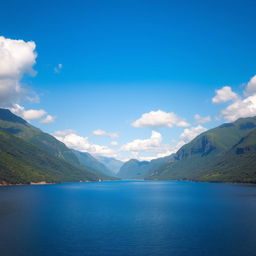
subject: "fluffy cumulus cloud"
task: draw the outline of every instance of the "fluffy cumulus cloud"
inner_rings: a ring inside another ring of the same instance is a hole
[[[246,87],[245,92],[244,92],[246,96],[248,96],[256,94],[256,75],[254,75],[247,84]]]
[[[14,40],[10,39],[0,36],[0,105],[3,107],[7,107],[12,106],[13,103],[17,103],[27,95],[27,90],[22,85],[20,81],[25,73],[32,75],[34,75],[33,65],[35,64],[37,55],[35,51],[36,44],[32,41],[26,42],[22,40]]]
[[[199,126],[183,129],[185,130],[181,133],[180,137],[182,140],[182,141],[184,144],[189,142],[195,138],[197,136],[203,132],[207,130],[206,128],[200,125],[197,125]]]
[[[132,158],[135,158],[142,161],[148,161],[159,158],[167,156],[177,152],[182,146],[191,140],[197,135],[206,129],[201,126],[193,129],[185,129],[180,136],[180,140],[169,144],[162,144],[163,139],[161,133],[154,131],[152,131],[150,138],[146,139],[137,139],[125,144],[120,148],[119,152],[128,152],[130,156],[123,159],[124,160],[128,160]]]
[[[244,117],[249,117],[256,116],[256,94],[254,95],[253,95],[243,99],[240,99],[234,102],[221,111],[221,114],[226,120],[231,122],[234,121],[239,118]]]
[[[212,102],[215,103],[222,103],[227,102],[232,100],[236,100],[238,97],[238,95],[234,92],[232,91],[231,87],[227,86],[226,86],[222,87],[222,88],[215,91],[216,95],[212,98]]]
[[[189,123],[188,123],[182,118],[171,112],[167,112],[160,110],[156,110],[158,111],[152,111],[148,113],[144,113],[140,118],[131,124],[135,127],[168,127],[170,128],[174,126],[184,127],[189,126]]]
[[[161,145],[162,140],[162,136],[159,132],[153,131],[152,130],[151,137],[147,139],[137,139],[122,146],[121,149],[123,151],[139,152],[144,151],[157,151]]]
[[[13,113],[21,117],[26,120],[33,120],[42,118],[46,113],[46,111],[41,109],[39,110],[31,109],[26,111],[24,107],[19,105],[20,104],[14,104],[10,109]]]
[[[135,158],[142,161],[148,161],[157,158],[169,155],[175,152],[172,146],[167,144],[163,144],[162,141],[163,140],[162,136],[159,132],[153,131],[152,130],[150,138],[144,139],[136,139],[123,145],[119,150],[120,153],[124,152],[128,153],[129,157],[126,157],[126,160],[133,158]]]
[[[37,110],[33,109],[26,110],[23,106],[19,105],[20,102],[24,100],[35,102],[39,102],[39,97],[30,89],[22,84],[21,80],[25,74],[31,75],[35,75],[37,73],[32,69],[36,61],[37,54],[35,50],[36,46],[35,42],[32,41],[26,42],[22,40],[15,40],[7,38],[0,36],[0,107],[9,108],[14,114],[18,115],[27,120],[38,120],[42,118],[46,115],[46,111],[42,109]],[[54,121],[54,118],[49,115],[41,122],[44,123],[49,123]]]
[[[203,117],[198,114],[197,113],[194,117],[196,121],[196,122],[201,124],[211,122],[211,117],[209,116]]]
[[[55,121],[55,117],[51,116],[52,115],[47,115],[47,113],[45,110],[41,109],[31,109],[27,110],[22,106],[18,104],[14,104],[13,106],[9,108],[11,111],[13,113],[19,116],[28,121],[33,120],[39,120],[40,123],[46,124],[51,123]]]
[[[116,133],[109,132],[99,129],[98,130],[94,130],[92,133],[93,135],[98,136],[103,136],[113,138],[117,138],[120,136]]]
[[[108,147],[91,143],[88,138],[89,137],[78,136],[74,130],[63,130],[61,131],[57,131],[53,133],[53,136],[57,139],[65,144],[70,148],[78,150],[82,152],[88,152],[94,155],[100,155],[112,157],[116,157],[117,155],[115,151]]]
[[[55,117],[51,115],[47,115],[44,119],[40,120],[40,124],[41,123],[45,124],[52,123],[55,121]]]
[[[245,88],[244,93],[243,91],[244,96],[238,96],[234,97],[232,102],[225,108],[221,111],[221,116],[226,120],[230,122],[237,120],[238,118],[245,117],[249,117],[256,116],[256,76],[253,76],[250,80],[245,86]]]

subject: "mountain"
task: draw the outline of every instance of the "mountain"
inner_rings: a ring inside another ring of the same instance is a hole
[[[149,162],[145,161],[141,161],[134,159],[132,159],[124,163],[117,174],[117,176],[123,179],[141,179],[148,175],[146,175],[149,164]]]
[[[96,159],[91,167],[89,163],[86,165],[82,163],[81,158],[82,157],[78,158],[75,153],[64,144],[52,136],[48,134],[43,132],[39,129],[33,126],[21,118],[15,115],[7,109],[0,109],[0,130],[22,140],[26,142],[32,146],[32,145],[46,153],[51,156],[57,158],[57,160],[61,160],[66,163],[68,168],[71,170],[82,170],[82,173],[88,173],[89,178],[91,174],[94,179],[113,179],[110,176],[100,172],[95,168],[96,164],[95,163]],[[62,176],[61,180],[67,180],[72,181],[72,174],[70,177],[69,175],[66,177]],[[77,176],[75,177],[87,178],[83,175]],[[99,162],[98,165],[102,165]]]
[[[91,155],[89,153],[77,151],[78,150],[72,150],[78,159],[81,165],[88,167],[94,170],[94,172],[100,176],[112,176],[115,174],[109,170],[106,166]]]
[[[0,183],[21,184],[35,182],[60,182],[69,181],[92,180],[99,180],[98,176],[88,171],[74,166],[61,159],[54,156],[34,145],[16,136],[4,131],[0,131]]]
[[[242,118],[233,123],[227,123],[215,128],[202,133],[189,143],[185,145],[175,154],[173,162],[160,166],[147,178],[152,179],[178,179],[204,181],[246,182],[256,182],[256,156],[255,152],[256,142],[256,117],[251,117],[249,118]]]
[[[0,129],[16,136],[25,140],[30,143],[43,149],[49,153],[74,165],[79,165],[79,162],[72,150],[65,146],[65,144],[59,141],[52,136],[48,134],[43,132],[39,129],[33,126],[21,118],[13,114],[10,110],[6,109],[0,109]]]
[[[246,182],[256,183],[256,129],[255,129],[244,137],[222,157],[220,158],[218,162],[210,166],[210,171],[206,174],[201,177],[200,180],[205,181],[215,181],[238,182],[243,182],[248,183]]]
[[[172,155],[165,157],[156,159],[149,161],[141,161],[134,159],[132,159],[124,163],[117,174],[117,178],[118,177],[125,179],[142,179],[151,175],[156,169],[165,164],[169,163],[173,161],[173,155]]]
[[[96,159],[102,163],[110,170],[115,174],[118,173],[121,167],[124,163],[121,161],[111,157],[97,156]]]

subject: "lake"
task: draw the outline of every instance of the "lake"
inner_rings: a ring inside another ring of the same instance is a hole
[[[204,183],[173,181],[108,181],[104,182],[68,183],[48,185],[20,186],[0,187],[0,256],[80,256],[87,255],[94,256],[98,255],[121,256],[148,256],[152,255],[161,256],[198,256],[202,255],[209,256],[256,255],[256,186],[252,185],[232,184]]]

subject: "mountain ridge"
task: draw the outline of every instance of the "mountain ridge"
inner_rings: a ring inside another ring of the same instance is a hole
[[[13,135],[7,138],[11,141],[16,141],[19,145],[23,140],[24,150],[23,154],[26,154],[26,150],[30,150],[33,146],[37,149],[39,149],[47,156],[52,156],[51,160],[59,164],[60,166],[65,165],[64,169],[69,167],[70,171],[74,170],[81,174],[79,179],[87,179],[86,177],[92,177],[91,180],[108,179],[114,179],[110,174],[103,173],[96,169],[94,163],[94,168],[88,165],[84,165],[77,157],[72,150],[68,148],[65,144],[59,141],[51,135],[43,132],[39,129],[33,126],[26,121],[20,117],[14,114],[8,109],[0,109],[0,129],[2,137],[0,139],[7,139],[6,134]],[[67,171],[65,175],[70,178],[61,177],[60,179],[54,178],[54,180],[66,180],[72,181],[75,176],[69,175]],[[40,169],[40,166],[33,163],[31,168],[35,171]],[[3,152],[8,149],[2,144],[0,150]],[[11,152],[8,151],[9,154],[7,158],[10,160],[10,156]],[[38,161],[41,157],[35,156]],[[19,151],[22,151],[22,148],[19,148]],[[15,149],[14,145],[13,147],[14,151]],[[27,159],[23,159],[24,162]],[[102,165],[100,162],[98,165]],[[2,168],[4,169],[3,165],[2,163]],[[85,173],[89,174],[86,176]],[[28,182],[27,178],[25,181]],[[19,164],[22,166],[22,163]],[[97,161],[95,158],[95,162]],[[77,178],[73,180],[77,180]],[[37,150],[34,151],[38,152]]]
[[[253,150],[250,151],[250,163],[246,165],[247,169],[250,173],[250,177],[245,179],[243,167],[245,164],[247,154],[244,150],[241,154],[246,154],[238,160],[238,155],[231,151],[243,142],[246,143],[245,149],[250,140],[252,143],[254,148],[256,141],[252,139],[254,133],[256,132],[256,117],[251,117],[247,118],[241,118],[232,123],[223,124],[215,128],[209,130],[201,134],[185,145],[178,150],[174,157],[175,160],[171,163],[160,167],[146,179],[178,179],[202,181],[214,181],[218,182],[222,181],[229,182],[256,182],[256,177],[254,161],[256,153],[253,158]],[[225,168],[219,164],[225,162],[226,170],[222,169]],[[231,165],[231,161],[236,162],[236,167]],[[253,134],[249,136],[250,132]]]

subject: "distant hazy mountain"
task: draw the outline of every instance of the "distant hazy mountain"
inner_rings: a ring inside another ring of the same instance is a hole
[[[72,150],[78,159],[81,165],[88,167],[94,170],[98,175],[103,176],[103,175],[112,176],[115,174],[110,170],[102,163],[91,155],[89,153],[77,151],[78,150]]]
[[[154,179],[183,179],[203,181],[214,181],[237,182],[256,182],[256,117],[252,117],[250,118],[242,118],[233,123],[224,124],[216,128],[206,131],[184,146],[176,153],[173,162],[161,166],[150,175],[149,178]]]
[[[174,155],[169,156],[149,161],[141,161],[134,159],[132,159],[123,164],[118,173],[117,172],[117,177],[119,177],[125,179],[142,179],[149,176],[157,169],[161,166],[168,163],[172,162],[174,158],[173,159]]]
[[[117,174],[117,176],[123,179],[128,179],[143,178],[146,176],[149,164],[149,162],[145,161],[141,161],[134,159],[132,159],[124,163]]]
[[[48,176],[52,179],[55,179],[69,181],[81,179],[91,179],[95,180],[100,178],[103,179],[110,179],[105,173],[102,175],[94,169],[95,165],[92,167],[80,163],[80,161],[74,152],[52,136],[31,125],[21,118],[15,115],[6,109],[0,109],[0,124],[1,138],[6,144],[9,139],[10,141],[10,145],[15,145],[14,140],[18,144],[23,142],[24,148],[24,153],[21,147],[18,149],[13,146],[13,151],[17,150],[25,155],[27,155],[26,149],[36,148],[48,156],[51,156],[52,161],[57,160],[55,161],[56,169],[60,171],[58,176]],[[27,165],[35,171],[40,170],[40,168],[45,166],[45,172],[51,172],[47,167],[47,166],[43,160],[41,165]],[[1,152],[11,155],[15,160],[15,156],[7,146],[2,143],[0,148]],[[18,170],[7,161],[7,164],[10,169],[5,166],[0,171],[2,173],[4,168],[7,170],[13,170],[13,174]],[[26,179],[20,179],[28,182],[33,177],[31,172],[31,177],[27,176]],[[70,173],[66,172],[62,173],[65,168],[69,170]],[[22,160],[27,160],[23,158],[19,160],[21,165],[23,164]],[[35,154],[34,156],[35,160],[37,157]],[[33,162],[33,159],[28,158]],[[37,159],[40,163],[40,158]],[[13,136],[7,136],[8,134]],[[60,170],[60,166],[58,164],[62,166]],[[62,167],[65,165],[66,163],[66,167]]]
[[[96,156],[95,158],[99,160],[102,163],[110,170],[115,174],[119,172],[120,168],[124,163],[121,161],[114,158],[101,156]]]

